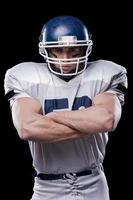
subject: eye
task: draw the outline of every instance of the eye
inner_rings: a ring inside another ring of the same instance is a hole
[[[60,53],[62,52],[61,48],[51,48],[49,51],[49,55],[52,57],[57,58]]]
[[[72,57],[76,58],[74,57],[80,57],[81,53],[79,50],[75,49],[76,50],[72,51]]]
[[[80,53],[76,53],[72,55],[73,58],[78,57],[80,57]]]
[[[63,48],[51,48],[51,49],[50,53],[51,57],[57,58],[62,55],[63,51]]]
[[[53,57],[57,58],[57,55],[56,54],[52,52],[50,55]]]
[[[62,53],[63,49],[62,51],[62,48],[53,48],[52,51],[54,53]]]
[[[50,57],[52,57],[57,58],[57,56],[54,52],[50,50],[48,53]]]
[[[74,57],[80,57],[81,53],[81,49],[78,47],[72,47],[71,49],[71,53],[72,57],[76,58]]]

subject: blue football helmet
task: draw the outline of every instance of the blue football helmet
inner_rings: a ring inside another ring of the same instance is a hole
[[[43,26],[39,40],[40,40],[39,45],[39,52],[41,56],[43,56],[46,61],[51,72],[57,75],[66,76],[73,76],[81,73],[86,69],[87,65],[88,56],[89,56],[92,50],[92,47],[93,43],[91,39],[91,34],[87,29],[83,22],[76,18],[77,17],[69,16],[59,16],[50,20]],[[76,47],[79,46],[84,49],[84,54],[79,57],[73,58],[61,59],[63,58],[53,58],[49,56],[49,50],[50,48],[71,47]],[[67,74],[64,73],[62,67],[65,64],[69,65],[74,64],[76,64],[75,70],[71,73]],[[57,63],[60,67],[60,71],[56,72],[54,65],[57,65]]]

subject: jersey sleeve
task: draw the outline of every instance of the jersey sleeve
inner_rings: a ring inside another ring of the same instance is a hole
[[[4,83],[5,95],[5,96],[8,101],[10,101],[10,106],[12,107],[13,104],[16,99],[23,97],[31,97],[26,91],[24,87],[24,83],[23,85],[21,78],[19,81],[19,79],[17,76],[16,77],[15,70],[10,69],[8,70],[7,71],[5,75]]]
[[[127,72],[126,68],[123,67],[119,65],[112,62],[112,63],[108,64],[111,66],[108,66],[108,70],[104,76],[106,77],[105,80],[107,81],[103,82],[104,86],[103,89],[104,87],[104,92],[112,92],[110,93],[116,94],[120,101],[121,105],[125,104],[124,103],[125,96],[127,95],[127,89],[128,85],[127,80]]]

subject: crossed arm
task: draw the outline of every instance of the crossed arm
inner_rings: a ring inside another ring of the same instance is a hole
[[[52,143],[52,142],[56,142],[66,140],[74,139],[78,138],[83,137],[101,132],[112,131],[116,127],[121,115],[121,106],[119,101],[116,95],[109,93],[104,93],[100,94],[93,98],[92,106],[85,109],[75,111],[53,112],[46,115],[42,115],[42,108],[40,102],[32,98],[24,97],[17,99],[14,103],[12,109],[12,116],[14,125],[17,130],[19,135],[21,139]]]

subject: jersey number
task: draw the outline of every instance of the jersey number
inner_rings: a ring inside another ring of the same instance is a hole
[[[44,105],[45,110],[45,114],[52,112],[55,110],[68,109],[69,107],[68,103],[68,99],[67,98],[64,98],[60,99],[46,99],[45,102],[45,107]],[[81,108],[79,107],[83,107],[86,108],[90,106],[91,106],[92,103],[91,99],[87,96],[83,96],[81,97],[76,97],[73,104],[72,109],[73,110],[77,110]]]

